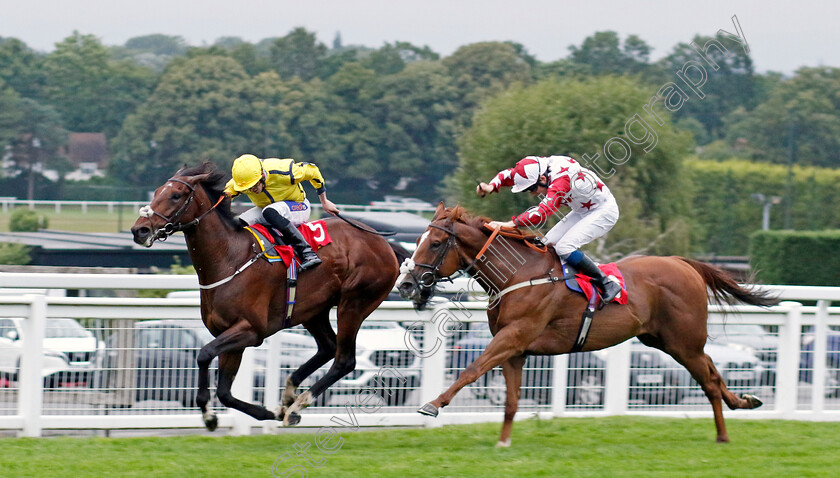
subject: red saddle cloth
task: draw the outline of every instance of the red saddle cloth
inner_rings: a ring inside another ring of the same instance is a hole
[[[301,224],[298,229],[309,244],[316,251],[322,247],[331,243],[331,238],[329,235],[326,224],[323,220],[320,220]],[[270,261],[282,260],[287,267],[295,256],[293,248],[291,246],[280,244],[275,244],[273,236],[263,224],[255,224],[248,227],[258,232],[268,240],[274,247],[275,255],[266,254],[266,256]]]
[[[621,286],[621,293],[612,301],[623,305],[628,303],[628,296],[623,276],[615,263],[611,263],[607,264],[599,265],[599,269],[608,277],[613,276],[618,279]],[[578,273],[576,276],[578,283],[587,299],[590,300],[592,296],[594,287],[591,283],[591,277]]]

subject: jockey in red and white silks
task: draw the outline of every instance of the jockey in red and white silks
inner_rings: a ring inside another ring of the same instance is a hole
[[[506,222],[492,221],[491,226],[539,228],[551,215],[561,216],[558,210],[563,205],[572,210],[545,234],[545,241],[553,245],[558,255],[568,263],[593,278],[593,282],[601,289],[604,302],[610,302],[620,291],[620,285],[604,276],[594,263],[579,250],[584,245],[606,234],[616,223],[619,217],[619,210],[614,197],[608,188],[594,172],[581,166],[576,160],[567,156],[551,156],[547,157],[529,156],[517,162],[514,167],[501,171],[488,183],[480,183],[475,190],[480,197],[500,191],[500,187],[511,187],[511,191],[515,193],[526,191],[543,198],[539,204]]]

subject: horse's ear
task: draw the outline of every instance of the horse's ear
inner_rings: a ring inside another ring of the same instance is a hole
[[[194,186],[203,182],[208,179],[211,173],[204,173],[198,175],[187,177],[187,181]]]
[[[441,216],[445,210],[447,208],[446,207],[443,201],[440,201],[439,205],[438,205],[436,210],[434,216],[435,219]]]

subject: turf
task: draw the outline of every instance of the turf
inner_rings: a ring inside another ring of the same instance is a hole
[[[512,447],[505,449],[494,448],[500,424],[450,426],[437,429],[397,429],[355,432],[344,430],[321,446],[335,449],[327,455],[316,449],[316,432],[239,437],[83,438],[0,439],[0,477],[34,476],[152,476],[156,477],[211,476],[471,477],[506,476],[622,476],[715,477],[774,476],[795,477],[840,475],[837,450],[840,443],[840,424],[828,422],[804,422],[769,420],[728,420],[731,444],[716,444],[711,419],[667,419],[636,417],[525,420],[515,424]],[[296,454],[295,446],[302,448],[308,443],[309,462]]]

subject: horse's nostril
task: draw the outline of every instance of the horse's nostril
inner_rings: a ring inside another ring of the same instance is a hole
[[[403,282],[398,289],[400,294],[402,298],[407,299],[411,298],[413,296],[415,289],[414,285],[409,282]]]

